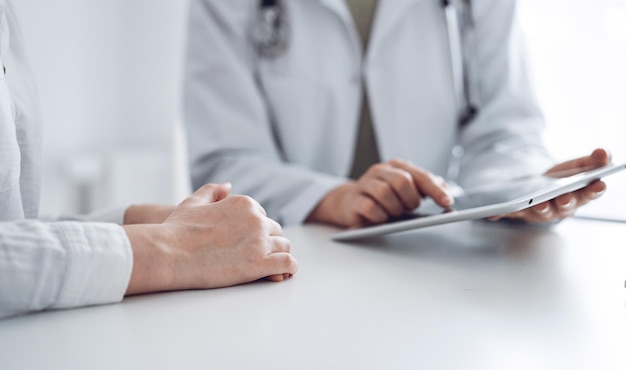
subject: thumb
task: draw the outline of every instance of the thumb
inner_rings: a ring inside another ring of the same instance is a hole
[[[555,166],[548,171],[547,175],[554,177],[567,177],[582,172],[591,170],[608,164],[611,160],[611,156],[609,152],[604,149],[596,149],[590,155],[578,158],[561,163]]]

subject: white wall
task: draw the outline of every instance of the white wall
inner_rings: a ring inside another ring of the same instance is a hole
[[[535,84],[548,121],[546,139],[555,154],[562,159],[583,155],[597,146],[609,147],[616,158],[626,159],[626,0],[519,0],[520,7],[532,63],[534,68]]]
[[[45,166],[42,213],[54,213],[80,210],[75,196],[76,188],[67,180],[68,166],[85,175],[84,166],[101,174],[95,208],[106,205],[120,205],[130,202],[170,202],[179,197],[170,176],[173,125],[179,118],[179,91],[187,2],[166,0],[19,0],[13,2],[21,21],[35,76],[38,82],[44,118],[44,148]]]

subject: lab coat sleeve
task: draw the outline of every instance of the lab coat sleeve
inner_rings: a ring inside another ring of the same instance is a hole
[[[123,229],[118,225],[99,223],[20,221],[0,223],[0,318],[47,309],[58,309],[118,302],[122,300],[128,285],[132,268],[132,252],[129,241]]]
[[[191,4],[185,67],[184,102],[184,119],[186,123],[192,184],[195,190],[208,182],[232,182],[233,192],[250,195],[262,204],[270,217],[285,225],[302,223],[310,212],[330,190],[343,183],[346,179],[318,173],[304,167],[286,163],[274,138],[268,112],[262,92],[255,80],[255,53],[249,37],[257,1],[192,0]]]
[[[458,182],[466,188],[483,185],[493,180],[542,173],[553,165],[553,161],[542,141],[542,133],[544,126],[544,120],[532,86],[524,44],[517,16],[517,2],[513,0],[473,0],[473,16],[475,20],[475,72],[469,75],[472,86],[478,89],[480,111],[476,118],[462,131],[460,139],[465,151],[460,167]]]

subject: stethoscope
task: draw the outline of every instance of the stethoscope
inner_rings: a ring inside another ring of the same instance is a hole
[[[457,102],[460,108],[459,119],[459,125],[464,126],[476,116],[480,103],[477,89],[478,83],[475,79],[477,77],[474,54],[475,50],[475,26],[472,11],[471,0],[441,0],[447,26],[451,60],[451,65]],[[253,35],[254,43],[259,55],[269,59],[275,58],[285,52],[289,43],[289,23],[284,0],[260,0],[258,6],[257,20]]]

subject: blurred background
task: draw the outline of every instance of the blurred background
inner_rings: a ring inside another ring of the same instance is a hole
[[[181,72],[183,57],[187,0],[54,0],[14,0],[39,88],[44,118],[44,175],[41,211],[43,215],[85,212],[134,203],[176,203],[190,193],[180,117]],[[588,154],[595,147],[609,147],[617,161],[626,159],[626,0],[520,0],[519,4],[537,91],[548,122],[545,140],[559,160]],[[626,176],[620,174],[608,180],[610,191],[587,212],[619,215],[626,214]]]

